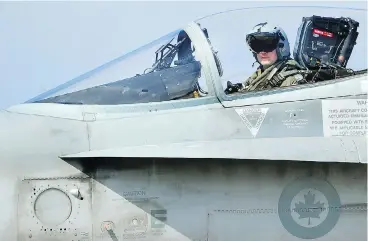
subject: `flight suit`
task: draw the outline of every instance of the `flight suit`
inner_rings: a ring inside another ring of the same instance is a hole
[[[305,73],[305,71],[296,61],[292,59],[277,62],[266,69],[262,70],[260,67],[243,83],[245,87],[241,92],[259,90],[265,90],[277,87],[284,87],[294,85],[301,83],[305,80],[303,73]]]

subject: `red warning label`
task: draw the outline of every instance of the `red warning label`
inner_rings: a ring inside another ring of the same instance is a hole
[[[328,31],[324,31],[317,29],[313,29],[313,33],[316,34],[328,37],[333,37],[333,33],[327,32]]]

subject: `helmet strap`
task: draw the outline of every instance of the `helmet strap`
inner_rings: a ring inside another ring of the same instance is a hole
[[[256,53],[252,51],[252,53],[256,61],[252,64],[252,66],[253,68],[255,63],[259,63],[260,65],[262,64],[258,61],[257,57],[257,53]]]

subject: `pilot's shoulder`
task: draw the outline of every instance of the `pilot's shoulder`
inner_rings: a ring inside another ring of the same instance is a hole
[[[293,68],[303,69],[303,68],[298,62],[293,59],[289,58],[291,59],[289,59],[284,63],[287,65]]]
[[[283,84],[286,86],[295,85],[303,82],[305,78],[305,76],[300,73],[299,70],[304,70],[304,69],[298,62],[293,59],[288,59],[285,63],[287,66],[288,67],[284,70],[286,71],[284,74],[286,78],[285,82],[288,84]]]

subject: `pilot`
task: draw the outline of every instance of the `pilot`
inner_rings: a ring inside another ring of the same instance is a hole
[[[243,83],[233,84],[230,81],[225,92],[227,94],[240,91],[239,92],[269,89],[277,87],[284,87],[299,84],[305,82],[305,76],[306,70],[294,60],[290,56],[290,48],[287,36],[281,28],[269,25],[267,22],[258,24],[246,35],[246,41],[254,57],[259,64],[259,66],[255,72]]]

